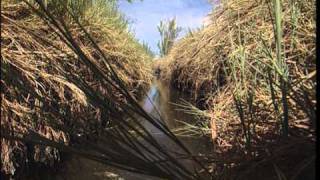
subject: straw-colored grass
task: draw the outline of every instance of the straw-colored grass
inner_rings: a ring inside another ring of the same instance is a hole
[[[314,138],[314,132],[316,95],[316,57],[315,30],[316,26],[315,19],[315,0],[294,1],[290,0],[279,1],[261,0],[257,1],[249,0],[222,0],[218,7],[214,9],[210,16],[211,20],[210,24],[202,30],[188,35],[176,43],[164,61],[160,61],[154,66],[160,69],[160,78],[169,82],[173,86],[183,91],[190,93],[196,101],[201,99],[206,101],[207,107],[206,112],[212,113],[206,125],[215,124],[218,136],[215,142],[226,151],[236,146],[242,147],[246,151],[260,143],[266,141],[265,136],[270,135],[296,136],[296,128],[306,132]],[[208,136],[212,132],[206,130]]]
[[[10,175],[16,174],[15,178],[20,178],[15,171],[18,165],[22,170],[26,157],[30,157],[28,161],[36,161],[40,158],[33,158],[34,152],[44,152],[40,149],[46,149],[44,157],[56,155],[57,150],[77,155],[111,166],[132,172],[139,173],[169,179],[200,179],[204,172],[209,173],[200,161],[194,156],[190,152],[165,124],[163,120],[149,115],[139,104],[136,97],[138,92],[145,95],[144,89],[150,82],[150,76],[148,64],[149,57],[147,48],[137,43],[126,32],[122,25],[112,23],[112,15],[100,22],[91,20],[96,15],[100,15],[95,11],[91,11],[92,15],[89,19],[75,15],[68,6],[64,6],[52,9],[40,0],[30,2],[26,0],[28,6],[5,4],[1,14],[4,35],[1,42],[5,47],[2,54],[1,83],[3,84],[1,94],[6,103],[2,104],[2,114],[5,121],[1,125],[1,137],[6,140],[7,146],[3,150],[13,149],[1,154],[2,164],[9,168],[1,169]],[[142,124],[147,121],[162,132],[167,141],[176,145],[176,152],[168,151],[150,133]],[[189,170],[180,159],[190,159],[202,168],[201,173],[196,169]],[[40,157],[41,161],[47,159]],[[173,156],[179,154],[179,157]]]
[[[297,101],[306,101],[300,96],[304,93],[309,102],[310,107],[314,112],[315,104],[315,15],[314,1],[308,0],[302,2],[290,1],[283,1],[282,23],[283,35],[281,43],[283,51],[277,52],[273,23],[274,16],[272,2],[266,1],[235,0],[231,1],[224,1],[216,8],[211,16],[212,21],[210,25],[203,30],[188,36],[176,43],[171,52],[164,60],[160,60],[153,66],[161,69],[161,78],[170,82],[174,86],[184,91],[190,91],[195,99],[204,97],[213,108],[213,113],[216,120],[223,119],[230,121],[238,114],[233,107],[233,97],[245,99],[252,94],[255,106],[268,107],[268,118],[263,120],[275,119],[275,110],[272,104],[274,98],[281,103],[280,78],[284,77],[289,85],[287,98],[291,105],[290,115],[293,123],[295,119],[302,119],[311,113],[299,105]],[[268,73],[272,79],[273,92],[276,97],[272,98]],[[283,68],[281,62],[277,62],[279,58],[284,59],[285,65],[289,67],[288,71]],[[231,118],[226,118],[217,114],[225,114]],[[283,58],[276,56],[280,53]]]
[[[93,104],[75,81],[80,78],[88,85],[102,96],[117,105],[126,99],[112,88],[106,89],[101,83],[99,78],[79,60],[79,56],[72,51],[40,18],[36,16],[25,3],[14,3],[10,1],[1,1],[1,130],[11,133],[25,133],[32,130],[49,139],[67,144],[70,140],[69,132],[82,135],[95,129],[104,128],[109,122],[109,117],[103,117],[102,109]],[[93,6],[84,12],[81,21],[83,25],[93,37],[97,43],[112,61],[111,65],[115,68],[119,77],[132,95],[138,98],[142,91],[147,89],[151,82],[151,58],[143,48],[125,28],[120,26],[119,20],[115,17],[103,15],[103,10]],[[1,172],[10,175],[20,174],[15,171],[23,170],[28,154],[35,158],[27,160],[51,165],[60,158],[55,149],[43,146],[36,146],[35,150],[27,150],[26,144],[18,141],[1,140]],[[75,24],[68,24],[71,33],[87,57],[94,59],[93,63],[101,69],[111,79],[108,65],[104,63],[96,49],[92,48],[91,43]],[[55,127],[68,126],[68,132]]]

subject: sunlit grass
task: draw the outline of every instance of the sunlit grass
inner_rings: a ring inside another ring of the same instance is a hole
[[[17,16],[11,16],[10,11],[1,10],[1,18],[5,19],[5,24],[2,25],[3,29],[2,43],[7,43],[2,53],[1,80],[6,83],[2,91],[3,99],[6,103],[2,104],[3,115],[6,119],[5,126],[1,125],[1,136],[11,141],[16,140],[26,143],[37,144],[54,147],[62,151],[81,156],[115,167],[133,172],[165,178],[182,179],[200,179],[199,175],[189,170],[171,154],[167,152],[142,124],[141,119],[149,122],[165,135],[180,149],[189,157],[201,165],[198,161],[191,156],[189,151],[167,127],[160,119],[153,118],[144,111],[137,101],[137,89],[142,94],[150,82],[151,76],[147,62],[150,58],[143,46],[138,44],[128,32],[122,31],[125,26],[113,24],[119,22],[116,12],[114,17],[109,14],[108,5],[98,12],[88,9],[81,18],[67,6],[62,6],[68,17],[56,12],[61,10],[60,7],[51,6],[44,4],[40,0],[27,6],[22,3],[7,7],[17,11]],[[20,17],[18,13],[27,11],[27,14]],[[61,140],[60,132],[68,138]],[[44,126],[47,130],[43,131],[36,128]],[[54,136],[46,134],[50,131]],[[112,9],[110,13],[114,13]]]

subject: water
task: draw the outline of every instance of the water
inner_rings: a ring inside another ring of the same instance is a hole
[[[146,111],[153,116],[157,118],[161,118],[165,123],[171,130],[176,130],[184,125],[180,122],[195,123],[195,118],[194,116],[184,112],[185,111],[177,110],[180,108],[175,104],[180,104],[184,101],[191,101],[189,97],[185,94],[180,93],[175,89],[171,89],[166,85],[159,81],[156,81],[155,80],[148,93],[148,97],[143,100],[141,104]],[[208,153],[211,149],[211,145],[207,139],[200,137],[179,137],[192,153]],[[162,142],[161,138],[165,138],[165,135],[159,130],[148,122],[144,122],[144,125],[155,138]],[[174,146],[170,147],[171,143],[166,142],[162,145],[166,146],[168,150],[176,148]]]
[[[100,163],[77,156],[73,156],[62,164],[62,168],[58,168],[57,172],[53,174],[43,172],[44,175],[40,175],[40,179],[88,180],[102,180],[107,179],[124,180],[122,179],[131,180],[157,180],[158,178],[137,174],[115,169]],[[178,93],[178,91],[174,89],[170,89],[167,85],[155,80],[153,84],[148,92],[148,96],[143,99],[140,103],[146,111],[151,115],[162,119],[171,130],[181,127],[180,121],[192,123],[195,117],[182,111],[178,111],[177,106],[173,103],[181,103],[182,100],[189,100],[186,95]],[[209,154],[212,150],[212,145],[208,139],[199,137],[181,137],[179,138],[190,151],[194,154]],[[177,148],[175,144],[170,141],[164,134],[148,122],[144,121],[143,125],[167,151],[176,153]],[[192,168],[194,164],[190,161],[184,161],[183,163],[187,165],[187,167]],[[35,177],[32,179],[38,179]]]

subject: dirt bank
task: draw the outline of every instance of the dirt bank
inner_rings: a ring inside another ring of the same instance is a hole
[[[217,151],[221,152],[222,162],[229,158],[230,163],[220,164],[221,168],[228,169],[249,162],[253,163],[256,159],[262,159],[270,157],[266,149],[270,148],[271,154],[287,142],[293,143],[299,139],[304,139],[306,143],[310,145],[310,149],[306,148],[306,153],[302,153],[299,157],[304,157],[293,167],[299,169],[298,164],[314,156],[314,145],[315,135],[314,128],[316,104],[316,83],[315,4],[315,0],[293,1],[281,1],[279,9],[275,1],[265,1],[237,0],[222,1],[213,11],[210,17],[210,24],[199,31],[191,32],[175,44],[168,56],[157,61],[153,68],[158,70],[160,79],[169,82],[173,86],[183,91],[189,92],[197,102],[201,102],[200,107],[205,109],[206,116],[211,117],[204,127],[216,126],[214,142],[218,146]],[[274,161],[267,161],[281,166],[279,172],[284,169],[286,177],[293,177],[292,172],[286,169],[285,163],[295,156],[295,149],[289,149],[283,161],[278,164]],[[280,141],[289,131],[289,137],[296,137],[293,139]],[[285,123],[288,122],[289,129]]]
[[[67,144],[72,142],[73,136],[90,136],[99,134],[96,129],[107,126],[109,117],[101,117],[101,109],[94,104],[89,102],[85,94],[74,82],[80,79],[87,89],[93,89],[107,100],[116,104],[124,100],[119,94],[115,93],[112,88],[107,89],[94,73],[90,70],[68,46],[53,32],[57,30],[47,25],[24,3],[14,3],[10,1],[1,1],[1,97],[2,101],[1,108],[1,135],[14,132],[23,136],[27,135],[31,129],[49,139]],[[84,11],[80,21],[91,35],[102,50],[112,61],[113,66],[126,86],[129,92],[138,97],[140,91],[147,89],[151,82],[150,64],[151,58],[128,30],[124,20],[119,18],[119,14],[112,4],[106,4],[104,9],[93,6]],[[1,176],[12,177],[19,179],[20,175],[27,172],[28,166],[34,163],[51,167],[62,159],[57,149],[24,143],[19,141],[1,139]],[[64,17],[70,32],[87,57],[92,59],[92,63],[95,63],[106,76],[111,75],[108,66],[101,60],[101,56],[92,45],[88,38],[70,18]],[[62,130],[67,127],[68,133]]]

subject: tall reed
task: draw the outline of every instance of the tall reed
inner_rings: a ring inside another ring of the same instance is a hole
[[[41,31],[33,32],[30,26],[22,26],[25,21],[16,21],[2,12],[0,16],[6,20],[6,38],[10,40],[19,37],[25,41],[15,40],[22,50],[18,53],[8,46],[4,54],[1,68],[2,80],[7,84],[3,90],[7,104],[2,104],[7,119],[21,118],[20,122],[16,121],[19,126],[25,127],[24,132],[17,129],[9,129],[1,125],[1,137],[13,141],[19,140],[26,143],[37,144],[54,147],[60,150],[79,155],[109,165],[129,171],[165,178],[176,179],[201,179],[200,175],[188,169],[177,159],[184,158],[190,159],[203,166],[188,150],[182,143],[168,128],[161,119],[156,119],[143,110],[132,93],[132,86],[126,77],[132,69],[126,67],[126,54],[115,53],[106,48],[109,44],[101,46],[101,37],[97,37],[94,31],[84,23],[66,5],[65,9],[71,20],[65,21],[63,14],[56,14],[52,9],[48,9],[42,1],[36,0],[35,4],[24,1],[33,13],[43,20],[37,24]],[[177,151],[182,151],[183,157],[176,157],[159,143],[142,124],[142,120],[147,121],[157,128],[171,141],[177,146]],[[38,133],[35,129],[44,125],[56,130],[60,130],[68,135],[75,141],[81,143],[72,143],[68,146],[60,141],[47,138]],[[53,32],[51,39],[41,33],[48,31]],[[34,121],[35,127],[29,127],[29,120]],[[108,30],[106,35],[114,36],[113,31]],[[13,31],[8,31],[9,24],[13,27]],[[17,99],[18,104],[12,103],[12,99]],[[103,146],[94,142],[103,142]],[[8,74],[15,73],[15,77]],[[42,66],[38,66],[42,61]]]
[[[314,139],[314,123],[316,119],[314,115],[316,107],[316,84],[315,48],[315,11],[314,0],[297,1],[293,0],[267,0],[257,1],[237,0],[227,1],[221,1],[221,6],[217,7],[211,15],[211,21],[209,25],[198,32],[194,32],[178,41],[173,47],[171,51],[158,66],[163,74],[159,76],[180,90],[190,93],[195,99],[205,101],[208,108],[203,110],[211,115],[203,115],[208,128],[212,124],[216,124],[218,137],[216,142],[220,152],[231,152],[225,156],[232,156],[235,150],[240,150],[248,158],[254,158],[264,153],[258,148],[278,140],[282,143],[294,137]],[[191,135],[197,130],[203,130],[202,126],[197,128],[193,124],[190,133]],[[209,136],[212,131],[203,131]],[[294,148],[287,153],[294,153],[296,149]],[[235,158],[239,157],[241,153],[236,153]],[[239,158],[237,162],[241,163],[243,159]],[[248,148],[255,152],[248,153]],[[197,113],[199,109],[192,112]]]
[[[180,28],[182,27],[178,27],[176,23],[176,19],[175,18],[164,21],[160,21],[160,23],[157,27],[160,34],[160,40],[158,43],[158,47],[160,52],[160,56],[162,57],[168,54],[173,45],[174,42],[178,36],[182,29]]]
[[[274,0],[273,2],[274,6],[275,22],[275,28],[276,36],[275,34],[276,41],[276,45],[277,63],[274,63],[274,65],[277,65],[276,69],[280,69],[280,85],[282,96],[283,113],[282,128],[283,134],[284,136],[288,136],[289,127],[288,122],[289,117],[288,116],[288,111],[287,94],[289,89],[287,87],[287,82],[289,81],[288,77],[289,77],[288,73],[288,69],[285,60],[282,55],[282,12],[281,1],[279,0]]]

